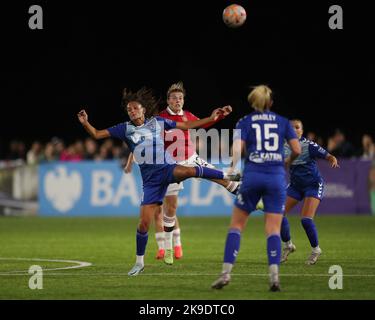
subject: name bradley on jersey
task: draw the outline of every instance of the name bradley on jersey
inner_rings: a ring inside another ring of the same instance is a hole
[[[252,119],[252,121],[264,120],[265,121],[275,121],[276,119],[276,115],[268,114],[256,114],[254,115],[253,115],[251,119]]]

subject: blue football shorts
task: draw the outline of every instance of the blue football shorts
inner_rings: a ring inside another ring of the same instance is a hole
[[[288,196],[297,200],[300,201],[307,197],[312,197],[317,199],[321,201],[323,199],[324,193],[324,183],[321,179],[321,181],[305,186],[303,186],[296,184],[292,183],[288,185],[287,190],[287,196]]]
[[[164,167],[153,172],[152,177],[147,180],[148,181],[143,181],[143,193],[141,203],[141,205],[153,204],[157,204],[161,205],[166,194],[169,184],[175,182],[173,174],[173,171],[177,164],[169,164]]]
[[[248,181],[243,181],[237,196],[234,202],[235,206],[249,213],[255,210],[257,204],[262,197],[264,206],[264,211],[268,213],[278,213],[283,214],[285,209],[286,193],[286,185],[285,174],[280,174],[256,172],[251,172],[248,176]]]

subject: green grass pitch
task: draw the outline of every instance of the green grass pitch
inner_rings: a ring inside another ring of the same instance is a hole
[[[265,249],[266,245],[262,217],[250,217],[247,228],[242,237],[240,252],[233,273],[232,282],[220,291],[211,290],[210,286],[220,272],[229,217],[180,217],[184,255],[183,259],[175,261],[173,267],[155,259],[156,245],[153,225],[150,231],[146,253],[144,273],[137,277],[128,277],[127,273],[135,261],[135,232],[138,218],[32,218],[0,217],[0,299],[215,299],[375,299],[375,217],[321,216],[316,218],[323,254],[315,266],[306,266],[304,262],[311,250],[298,217],[290,217],[292,238],[297,246],[297,251],[291,255],[287,263],[281,266],[281,280],[282,292],[268,293],[267,261]],[[37,264],[44,268],[63,268],[74,265],[73,263],[18,260],[14,258],[30,258],[88,261],[93,265],[77,269],[44,271],[43,290],[31,290],[28,286],[30,275],[26,272],[31,265]],[[328,270],[331,265],[341,265],[344,274],[342,290],[331,290],[328,285],[329,276]]]

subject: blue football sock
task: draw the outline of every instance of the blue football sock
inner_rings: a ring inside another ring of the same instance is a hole
[[[224,256],[224,263],[227,263],[234,264],[237,255],[239,251],[240,246],[241,234],[239,229],[230,229],[228,232],[226,242]]]
[[[289,222],[286,216],[284,216],[282,220],[281,229],[281,238],[283,242],[287,242],[290,241],[291,237],[290,236],[290,227]]]
[[[318,240],[318,235],[316,227],[314,222],[313,219],[309,218],[302,218],[301,221],[302,225],[305,230],[307,236],[310,242],[311,246],[311,247],[315,248],[316,247],[319,245]]]
[[[278,265],[280,264],[281,252],[281,239],[279,235],[273,234],[274,235],[270,235],[267,239],[267,252],[269,265],[273,265],[274,264]]]
[[[147,232],[143,233],[138,230],[137,229],[136,238],[136,252],[137,256],[143,256],[145,253],[146,246],[148,241],[148,234]]]
[[[199,177],[209,179],[222,179],[224,178],[224,174],[222,171],[215,169],[204,167],[198,165],[198,166],[195,167],[196,171],[196,177]]]

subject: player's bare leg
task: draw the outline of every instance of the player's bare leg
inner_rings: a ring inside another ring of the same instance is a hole
[[[322,252],[321,248],[319,247],[318,236],[315,224],[313,220],[315,216],[316,211],[320,203],[319,199],[312,197],[305,197],[304,204],[302,210],[302,215],[301,222],[304,229],[311,245],[312,251],[306,262],[306,264],[310,265],[314,265],[317,261]]]
[[[290,235],[290,229],[288,220],[286,216],[286,214],[290,212],[298,203],[299,201],[293,198],[288,196],[285,205],[285,211],[281,227],[281,238],[283,242],[283,250],[281,259],[281,263],[287,261],[289,255],[294,252],[296,251],[296,247],[292,242]]]
[[[154,217],[155,225],[155,236],[158,247],[158,250],[156,255],[156,259],[162,259],[164,258],[165,250],[165,236],[163,226],[163,214],[162,210],[156,210],[155,213]]]
[[[281,255],[281,244],[280,231],[283,215],[276,213],[265,213],[265,231],[267,238],[267,249],[269,268],[270,291],[280,291],[279,274],[279,267]]]
[[[223,179],[213,179],[210,181],[212,181],[222,186],[228,190],[230,192],[235,195],[236,195],[238,191],[240,186],[240,182],[238,181],[231,181]]]
[[[217,179],[221,180],[224,179],[232,181],[240,181],[240,175],[228,175],[219,170],[205,167],[201,166],[188,167],[186,166],[176,165],[173,172],[174,177],[176,182],[180,182],[186,179],[195,177],[210,180]]]
[[[247,212],[240,209],[234,206],[230,226],[226,241],[223,266],[221,274],[217,280],[212,283],[211,287],[214,289],[220,289],[229,284],[231,277],[231,272],[237,255],[239,250],[240,244],[241,233],[244,229],[246,225],[248,218]]]
[[[152,204],[148,205],[142,205],[140,209],[140,221],[138,225],[137,232],[136,255],[136,262],[132,269],[128,273],[129,276],[136,276],[144,270],[144,256],[147,244],[148,238],[148,231],[151,223],[157,210],[161,210],[161,206],[157,204]]]

